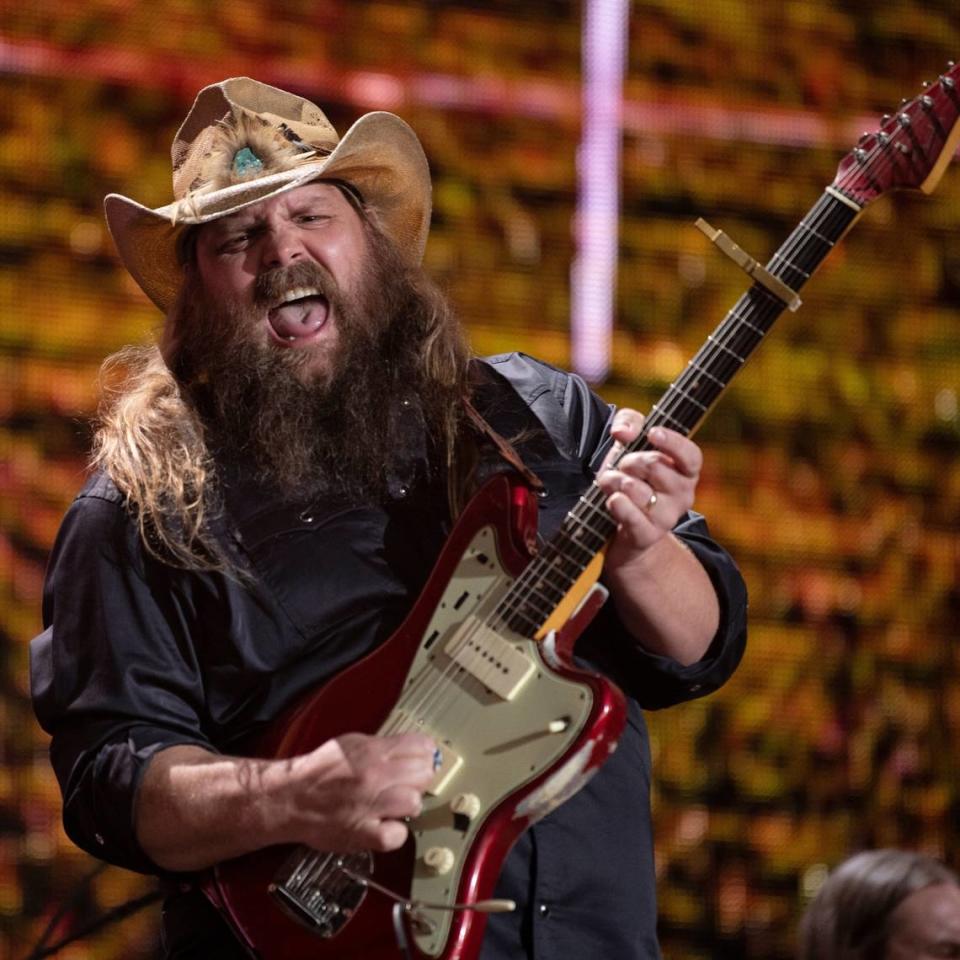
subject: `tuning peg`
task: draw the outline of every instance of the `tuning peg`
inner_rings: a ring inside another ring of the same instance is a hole
[[[858,140],[858,145],[863,143],[870,138],[872,134],[868,130],[867,132],[862,133]]]
[[[881,123],[884,124],[888,123],[892,118],[893,117],[889,114],[884,114],[881,118]]]
[[[899,114],[898,119],[899,124],[903,127],[909,127],[911,124],[911,118],[906,112]]]
[[[903,106],[909,103],[910,102],[909,98],[904,98],[900,100],[900,105]]]
[[[921,99],[921,103],[923,108],[928,111],[933,108],[934,103],[933,98],[928,95],[924,95]]]
[[[948,61],[947,64],[947,69],[950,70],[955,66],[955,62],[953,61]]]
[[[940,80],[943,86],[948,89],[953,89],[956,85],[954,79],[948,76],[942,76]]]

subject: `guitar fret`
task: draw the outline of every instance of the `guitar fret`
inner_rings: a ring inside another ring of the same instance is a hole
[[[799,226],[814,237],[824,243],[827,247],[832,249],[835,245],[835,242],[831,240],[816,229],[808,224],[805,220],[801,220]]]
[[[498,618],[498,623],[517,633],[529,633],[531,636],[539,628],[540,622],[523,613],[519,608],[504,611]]]
[[[738,318],[741,325],[755,332],[760,338],[766,335],[767,331],[757,326],[744,318]],[[763,292],[769,292],[768,290]]]
[[[745,358],[741,357],[723,344],[716,340],[712,334],[706,338],[712,343],[713,343],[721,349],[735,358],[741,366],[745,362]]]
[[[732,330],[724,332],[728,340],[740,333],[744,332],[743,328],[748,324],[747,317],[748,315],[759,324],[767,324],[760,328],[762,335],[766,334],[775,319],[784,308],[782,300],[771,292],[762,287],[752,287],[731,311],[729,315],[730,320],[735,320],[736,324],[730,324]],[[755,302],[758,295],[764,295],[764,302],[760,303]],[[743,312],[740,308],[742,303],[744,307],[750,308],[748,312]],[[758,325],[754,324],[755,330]]]
[[[671,391],[681,394],[686,400],[692,403],[705,413],[709,408],[703,404],[681,388],[676,383],[672,383],[668,389]]]
[[[541,614],[548,613],[553,608],[549,606],[542,609],[538,610],[536,604],[532,602],[537,597],[534,593],[528,590],[515,597],[511,603],[505,605],[505,610],[511,616],[517,615],[532,618],[531,622],[535,624],[539,622]]]
[[[589,520],[579,517],[581,529],[593,534],[601,542],[605,541],[610,534],[610,518],[606,511],[601,512],[594,510]]]
[[[529,588],[532,592],[540,595],[548,602],[557,603],[563,596],[565,591],[554,584],[551,584],[546,576],[538,576],[530,586]]]
[[[568,532],[563,535],[566,540],[570,543],[571,550],[567,555],[572,555],[573,550],[592,550],[599,549],[606,541],[608,533],[595,530],[584,522],[582,525],[572,532]],[[592,536],[596,541],[595,545],[587,544],[583,543],[581,539],[587,536]]]
[[[543,579],[546,580],[550,577],[560,577],[562,582],[551,584],[551,588],[559,592],[561,599],[566,593],[576,580],[576,576],[572,576],[567,572],[554,568],[546,570]]]
[[[538,593],[536,590],[531,588],[522,598],[522,601],[519,606],[528,608],[532,614],[539,616],[544,615],[549,615],[556,605]]]
[[[714,376],[711,372],[701,365],[697,363],[695,359],[691,359],[688,364],[688,367],[692,367],[717,385],[722,391],[727,385],[727,383]]]
[[[681,432],[687,432],[688,426],[665,412],[658,404],[654,404],[651,409],[659,417],[672,423],[680,428]],[[654,419],[652,415],[650,419]]]
[[[778,253],[774,253],[771,263],[777,261],[802,275],[804,279],[807,279],[811,276],[810,272],[804,270],[791,260],[784,257]]]

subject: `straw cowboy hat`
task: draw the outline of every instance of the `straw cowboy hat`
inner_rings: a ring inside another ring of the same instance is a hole
[[[359,118],[341,139],[320,109],[301,97],[247,78],[230,78],[201,90],[174,140],[172,150],[174,202],[154,210],[118,194],[111,194],[104,199],[107,223],[123,263],[148,296],[165,314],[174,302],[182,279],[182,266],[177,254],[178,239],[187,227],[229,215],[249,205],[321,178],[344,181],[353,186],[366,204],[377,212],[382,226],[412,263],[421,261],[428,233],[431,205],[431,185],[427,159],[413,130],[397,116],[386,112],[371,112]]]

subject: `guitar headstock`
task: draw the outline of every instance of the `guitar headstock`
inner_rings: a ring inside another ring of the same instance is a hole
[[[855,148],[841,161],[833,187],[863,207],[887,192],[900,189],[915,189],[929,194],[935,188],[960,143],[960,65],[951,62],[946,72],[920,95],[902,104],[895,115],[883,117],[880,129],[863,135]]]

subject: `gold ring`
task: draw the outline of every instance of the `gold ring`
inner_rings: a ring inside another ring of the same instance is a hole
[[[656,492],[652,491],[648,500],[643,509],[649,513],[656,504],[658,500],[658,496]]]

